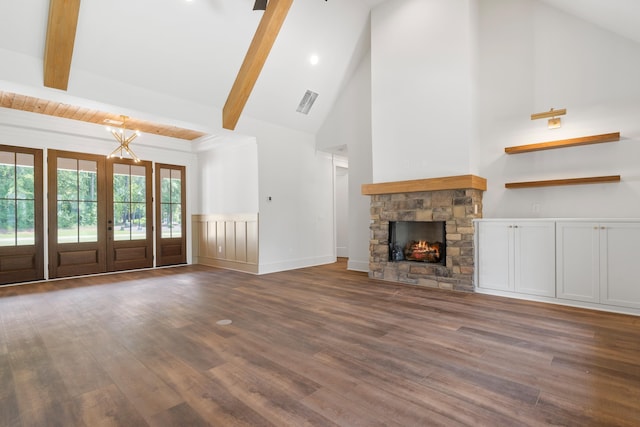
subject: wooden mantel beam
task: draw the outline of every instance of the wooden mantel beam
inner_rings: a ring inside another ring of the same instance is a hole
[[[292,4],[293,0],[269,0],[268,4],[251,43],[223,109],[223,129],[234,130],[236,125],[253,88],[257,80],[284,21]]]
[[[67,90],[70,72],[80,5],[80,0],[50,0],[49,14],[44,57],[44,86],[63,90]]]
[[[364,195],[374,195],[415,192],[466,189],[473,189],[487,191],[487,183],[485,178],[473,175],[461,175],[459,176],[452,176],[393,182],[366,184],[361,184],[361,193]]]

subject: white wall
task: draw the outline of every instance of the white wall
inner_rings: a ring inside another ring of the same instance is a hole
[[[361,195],[361,186],[372,182],[371,110],[371,58],[368,52],[363,58],[353,75],[346,85],[328,117],[317,135],[317,144],[319,148],[325,148],[346,145],[349,159],[349,200],[348,239],[349,243],[348,262],[348,270],[368,271],[370,229],[369,231],[370,208],[370,197]]]
[[[118,144],[103,126],[82,122],[3,108],[0,108],[0,144],[44,149],[44,183],[46,189],[46,149],[54,149],[102,155],[108,155]],[[147,134],[142,134],[130,147],[142,160],[186,166],[187,202],[186,211],[188,219],[195,212],[194,208],[199,192],[199,185],[197,173],[197,158],[191,151],[190,142]],[[191,222],[187,221],[187,262],[191,263]],[[45,275],[48,270],[46,263],[47,236],[45,232]],[[46,208],[46,190],[44,204]],[[45,228],[47,219],[45,214]]]
[[[256,136],[258,150],[259,206],[259,273],[265,273],[335,262],[333,172],[332,155],[316,151],[315,144],[315,137],[310,134],[296,131],[246,118],[238,127],[239,132]]]
[[[529,0],[482,0],[479,12],[479,116],[481,145],[479,174],[488,179],[488,190],[484,196],[484,217],[638,217],[640,213],[640,171],[637,166],[640,155],[640,84],[640,46],[636,43],[537,1]],[[505,155],[504,147],[612,132],[623,134],[620,142],[513,155]],[[506,182],[612,175],[622,175],[622,183],[508,190],[503,187]],[[530,113],[548,111],[551,107],[568,109],[561,129],[548,130],[545,120],[530,121]]]
[[[484,217],[637,217],[640,213],[640,173],[636,165],[640,154],[640,86],[637,82],[640,74],[640,47],[637,43],[535,0],[482,0],[477,2],[436,0],[388,0],[372,11],[372,52],[373,182],[379,182],[468,173],[475,173],[488,179],[488,190],[484,195]],[[617,131],[622,133],[621,142],[506,156],[504,147]],[[506,190],[503,184],[511,182],[595,176],[622,175],[622,183]],[[530,121],[530,114],[552,108],[568,108],[562,129],[548,130],[544,120]]]
[[[371,68],[372,93],[373,182],[383,182],[467,174],[472,170],[471,150],[476,138],[474,110],[475,102],[475,0],[388,0],[372,10]]]
[[[489,179],[483,207],[485,217],[638,217],[640,213],[640,140],[640,47],[636,43],[534,0],[483,0],[475,2],[387,0],[372,11],[372,59],[363,63],[342,93],[318,135],[318,147],[348,146],[350,183],[350,263],[357,258],[363,271],[368,270],[369,198],[360,195],[360,184],[472,172]],[[623,133],[621,142],[507,156],[504,147],[616,131]],[[504,189],[505,182],[607,175],[622,174],[622,183],[513,190]],[[530,114],[552,108],[568,108],[561,130],[547,130],[545,121],[530,121]],[[373,124],[364,112],[372,96]],[[476,81],[465,86],[466,77]],[[463,89],[457,88],[457,82],[463,82]]]
[[[199,165],[198,179],[201,184],[198,212],[204,214],[236,214],[257,213],[259,208],[258,177],[258,156],[256,139],[251,137],[233,139],[229,138],[221,138],[211,147],[200,150],[198,155]]]
[[[337,166],[335,169],[335,211],[336,256],[340,257],[349,257],[348,242],[348,221],[349,187],[348,182],[349,180],[348,167]]]

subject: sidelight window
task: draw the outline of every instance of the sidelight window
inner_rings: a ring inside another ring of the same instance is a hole
[[[35,182],[34,155],[7,151],[0,151],[0,246],[19,246],[35,244],[35,219],[36,215],[35,208]]]
[[[168,169],[160,168],[161,202],[161,225],[162,229],[161,238],[180,238],[182,233],[182,171],[175,169]]]

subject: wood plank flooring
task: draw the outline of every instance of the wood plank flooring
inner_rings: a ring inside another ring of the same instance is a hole
[[[426,289],[371,280],[365,274],[347,271],[344,259],[335,264],[260,276],[199,266],[189,266],[88,277],[0,288],[0,427],[9,426],[531,426],[546,425],[583,426],[640,426],[640,317],[622,315],[473,294]],[[233,320],[231,325],[216,324],[223,319]]]

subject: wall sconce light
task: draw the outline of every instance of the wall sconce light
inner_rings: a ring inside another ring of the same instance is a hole
[[[561,118],[556,116],[566,115],[566,109],[554,110],[552,107],[549,112],[537,113],[531,114],[531,120],[535,120],[539,119],[548,118],[548,129],[556,129],[561,127]]]

